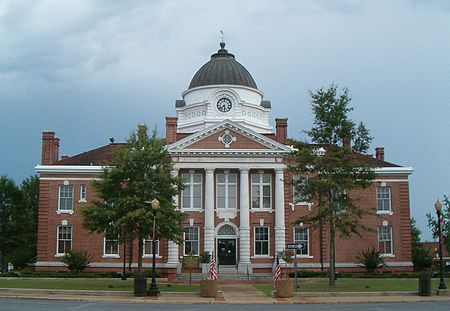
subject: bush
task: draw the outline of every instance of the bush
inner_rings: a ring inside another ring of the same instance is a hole
[[[385,265],[383,257],[381,256],[381,252],[378,251],[373,248],[361,252],[357,257],[359,263],[366,269],[367,273],[372,273],[374,272]]]
[[[426,269],[430,269],[433,261],[433,258],[428,249],[419,244],[417,245],[413,245],[412,250],[412,259],[414,267],[415,268],[421,270]]]
[[[64,254],[62,261],[67,267],[70,272],[74,272],[78,273],[84,271],[89,265],[92,261],[93,256],[88,253],[87,251],[83,250],[72,250]]]
[[[200,254],[200,262],[203,263],[209,263],[211,259],[211,254],[209,252],[205,251]]]

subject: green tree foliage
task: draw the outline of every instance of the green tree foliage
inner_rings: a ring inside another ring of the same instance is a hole
[[[21,203],[21,194],[20,190],[16,185],[13,180],[5,176],[0,176],[0,257],[1,271],[7,270],[8,259],[16,248],[20,246],[23,239],[20,239],[21,225],[21,221],[23,218],[23,211]]]
[[[13,180],[4,176],[0,176],[0,253],[2,268],[6,269],[7,262],[11,262],[16,269],[24,267],[27,264],[33,262],[36,256],[37,228],[38,203],[39,199],[39,177],[35,175],[24,180],[19,188]]]
[[[412,258],[413,264],[416,269],[426,269],[431,267],[433,259],[432,255],[428,249],[424,247],[420,240],[421,230],[416,226],[416,222],[414,218],[411,218],[411,226],[412,248]]]
[[[84,271],[90,264],[92,262],[93,256],[86,251],[84,250],[71,250],[66,253],[65,253],[63,258],[62,261],[67,267],[70,272],[74,272],[78,273]]]
[[[358,263],[359,263],[366,269],[367,273],[373,273],[378,269],[384,266],[384,258],[380,255],[382,255],[380,251],[376,250],[373,248],[368,248],[367,250],[360,252],[358,256],[357,255]]]
[[[140,125],[137,133],[132,133],[127,142],[126,147],[116,153],[113,161],[107,165],[100,176],[100,180],[94,183],[99,199],[82,210],[84,225],[86,229],[111,237],[118,237],[122,241],[138,241],[138,254],[143,254],[143,240],[152,236],[154,218],[150,203],[155,198],[159,200],[161,206],[156,212],[156,239],[166,239],[179,242],[181,237],[181,229],[180,225],[184,215],[175,209],[172,199],[178,192],[179,180],[171,175],[172,163],[163,140],[157,138],[156,130],[149,138],[146,126]],[[142,256],[138,256],[138,272],[142,272]]]
[[[443,245],[450,254],[450,197],[444,195],[444,198],[442,206],[441,213],[443,220],[443,224],[442,231],[444,240]],[[438,222],[436,213],[430,213],[430,212],[426,214],[428,223],[428,227],[432,230],[432,235],[434,239],[438,240]]]
[[[356,153],[363,153],[367,151],[372,139],[368,131],[362,123],[357,126],[347,115],[353,110],[349,106],[350,98],[347,88],[338,94],[336,85],[332,85],[327,89],[319,89],[316,93],[310,92],[314,120],[314,124],[311,130],[306,132],[310,138],[313,145],[306,142],[296,142],[291,156],[295,164],[290,166],[291,172],[301,177],[292,183],[297,192],[306,197],[317,206],[307,215],[297,219],[296,224],[301,222],[322,228],[326,228],[329,232],[330,242],[330,285],[335,285],[335,236],[338,231],[342,237],[348,237],[354,234],[358,235],[363,227],[360,221],[365,212],[357,203],[357,198],[352,191],[370,186],[375,176],[374,170],[355,158]]]

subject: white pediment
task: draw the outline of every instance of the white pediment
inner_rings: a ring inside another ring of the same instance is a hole
[[[169,153],[173,155],[211,155],[215,154],[226,155],[250,155],[254,154],[265,155],[281,155],[290,153],[293,149],[268,137],[229,120],[226,120],[222,122],[188,136],[167,146]],[[242,140],[246,140],[247,144]]]

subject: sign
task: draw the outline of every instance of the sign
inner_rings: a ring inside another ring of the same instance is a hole
[[[286,249],[294,249],[299,250],[303,248],[303,244],[299,243],[286,243]]]

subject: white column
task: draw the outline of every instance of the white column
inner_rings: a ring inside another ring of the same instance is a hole
[[[248,169],[241,169],[240,172],[240,236],[239,234],[240,242],[240,247],[239,272],[246,272],[249,268],[251,271],[250,252],[250,232],[249,209],[249,173]]]
[[[283,169],[276,169],[275,172],[275,250],[276,254],[275,255],[279,252],[283,251],[285,247],[285,219],[284,196],[284,186],[283,173]]]
[[[167,263],[179,264],[179,245],[169,240],[168,245],[168,258]],[[177,210],[178,208],[178,194],[173,196],[173,203]],[[178,170],[172,170],[171,173],[172,177],[177,178],[178,176]]]
[[[204,224],[205,222],[204,231],[204,251],[210,252],[210,254],[214,254],[214,193],[214,169],[206,169],[205,188],[205,203]]]

